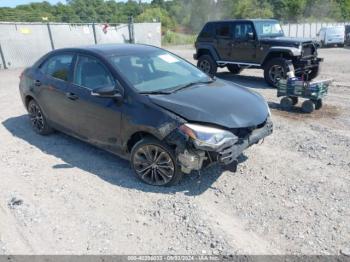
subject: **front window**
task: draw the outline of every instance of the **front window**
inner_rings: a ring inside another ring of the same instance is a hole
[[[205,81],[210,81],[210,78],[205,74],[194,66],[178,57],[162,50],[151,52],[149,52],[142,54],[115,56],[110,57],[111,62],[116,68],[134,87],[139,93],[147,93],[163,91],[171,91],[188,84]]]
[[[281,26],[278,21],[256,21],[254,22],[257,34],[260,38],[265,37],[275,37],[284,36],[284,34]]]
[[[73,83],[80,86],[93,90],[100,87],[106,87],[115,85],[114,81],[112,76],[106,67],[98,60],[94,58],[86,56],[79,56],[74,75]]]

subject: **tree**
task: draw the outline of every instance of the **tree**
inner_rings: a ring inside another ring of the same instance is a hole
[[[170,17],[167,11],[164,9],[157,7],[152,7],[147,9],[143,12],[143,13],[136,17],[136,22],[161,22],[163,31],[169,30],[173,30],[175,27],[175,23]]]

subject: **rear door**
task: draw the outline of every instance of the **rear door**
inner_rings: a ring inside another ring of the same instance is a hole
[[[74,57],[74,53],[61,53],[52,56],[45,60],[39,67],[39,72],[34,80],[36,86],[40,87],[40,91],[37,95],[38,101],[48,119],[56,125],[61,126],[67,126],[67,117],[65,113],[64,106],[66,99],[66,92],[69,86],[69,82],[71,78],[71,75]]]
[[[253,23],[249,21],[243,21],[241,22],[235,22],[232,29],[233,37],[232,45],[231,60],[236,62],[251,63],[256,63],[257,58],[256,57],[256,53],[257,43],[256,34],[254,28]],[[248,34],[253,32],[254,36],[254,39],[249,39]]]
[[[75,115],[76,117],[72,125],[76,134],[85,140],[111,151],[118,151],[120,142],[119,139],[121,119],[121,115],[122,103],[118,103],[112,98],[107,98],[92,96],[91,93],[94,89],[109,86],[116,86],[116,81],[106,65],[96,57],[82,54],[78,54],[73,75],[73,79],[68,91],[68,101],[67,109],[70,115]]]
[[[230,60],[231,50],[231,43],[232,39],[231,34],[231,23],[229,22],[218,22],[220,23],[216,23],[216,27],[215,32],[216,36],[215,38],[216,44],[216,48],[218,52],[219,56],[222,61]]]

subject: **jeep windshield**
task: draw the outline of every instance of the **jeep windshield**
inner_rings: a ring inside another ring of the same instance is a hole
[[[121,75],[123,77],[140,93],[145,94],[165,94],[170,93],[189,87],[198,83],[207,83],[213,81],[212,79],[196,67],[184,60],[170,53],[161,50],[157,51],[118,56],[114,56],[110,57],[111,62]]]
[[[278,21],[254,21],[256,32],[259,38],[270,37],[279,37],[284,36],[284,34],[281,26]]]

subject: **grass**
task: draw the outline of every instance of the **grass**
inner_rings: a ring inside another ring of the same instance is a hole
[[[162,45],[193,45],[195,41],[196,37],[196,35],[177,33],[169,30],[167,31],[166,31],[162,37]]]

